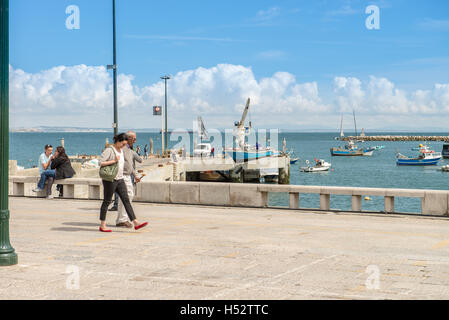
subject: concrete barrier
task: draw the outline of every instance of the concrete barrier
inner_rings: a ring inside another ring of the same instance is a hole
[[[154,182],[150,183],[138,183],[137,186],[136,196],[135,196],[133,201],[137,201],[155,203],[170,203],[170,182]]]
[[[440,190],[392,189],[321,186],[277,185],[244,184],[230,183],[173,182],[140,182],[137,186],[135,201],[154,203],[162,203],[223,206],[264,208],[269,206],[268,199],[268,193],[285,193],[289,195],[289,209],[301,209],[300,204],[301,194],[320,194],[320,210],[339,210],[331,207],[331,197],[337,195],[346,195],[351,196],[351,210],[355,212],[363,212],[363,205],[362,196],[379,196],[384,197],[384,213],[395,213],[395,198],[402,197],[420,198],[421,202],[421,214],[449,216],[449,192]],[[64,185],[64,198],[89,199],[103,199],[103,189],[101,179],[89,178],[72,178],[63,180],[58,180],[54,183]],[[38,194],[31,191],[36,187],[39,177],[10,176],[9,181],[9,192],[10,196],[45,197],[45,191]]]
[[[230,191],[230,184],[214,183],[200,183],[200,204],[204,205],[225,206],[231,206]]]
[[[172,182],[170,185],[170,203],[179,204],[200,204],[200,182]]]

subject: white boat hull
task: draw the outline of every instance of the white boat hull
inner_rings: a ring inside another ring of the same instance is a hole
[[[300,168],[301,172],[320,172],[329,171],[330,167],[330,166],[328,167],[304,167]]]

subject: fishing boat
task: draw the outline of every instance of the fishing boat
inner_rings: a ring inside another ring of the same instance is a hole
[[[300,158],[296,156],[292,148],[288,154],[289,158],[290,156],[290,164],[296,164],[299,160]]]
[[[410,157],[397,153],[397,165],[420,166],[437,165],[442,158],[442,154],[434,151],[427,148],[419,149],[419,153],[417,157]]]
[[[245,137],[251,133],[252,127],[251,121],[249,121],[249,126],[245,128],[245,121],[249,111],[250,102],[250,98],[248,98],[247,103],[244,109],[241,120],[239,122],[235,122],[235,127],[234,131],[235,141],[236,147],[230,147],[224,148],[223,153],[226,156],[230,156],[236,162],[245,162],[258,159],[269,157],[279,156],[280,152],[275,150],[270,147],[263,147],[256,143],[256,145],[251,145],[245,142]]]
[[[353,141],[348,141],[348,143],[343,147],[334,147],[330,149],[331,155],[334,156],[372,156],[375,149],[370,147],[366,148],[359,148],[355,145]]]
[[[302,172],[320,172],[329,171],[329,170],[331,167],[331,163],[326,162],[325,160],[319,159],[315,159],[315,166],[311,166],[309,160],[306,160],[306,167],[301,167],[300,170]]]

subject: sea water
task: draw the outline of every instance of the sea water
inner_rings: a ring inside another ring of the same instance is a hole
[[[291,166],[291,184],[325,186],[340,186],[423,189],[445,190],[449,189],[449,173],[438,170],[439,165],[449,164],[449,160],[442,161],[438,166],[420,167],[407,167],[397,166],[395,156],[397,152],[407,155],[417,155],[410,149],[424,142],[367,142],[357,144],[362,147],[381,145],[386,146],[383,150],[375,151],[372,157],[330,157],[330,147],[342,146],[346,143],[334,140],[338,133],[280,133],[278,144],[281,148],[284,137],[287,142],[287,150],[293,149],[297,157],[301,159],[298,163]],[[105,144],[105,139],[113,140],[111,133],[10,133],[10,159],[18,160],[18,165],[29,168],[37,165],[37,159],[42,152],[44,144],[50,144],[55,147],[60,145],[60,141],[63,137],[68,155],[85,154],[100,154]],[[302,173],[299,169],[308,159],[312,164],[314,158],[325,160],[332,163],[332,168],[329,172],[315,173]],[[402,212],[420,212],[420,199],[412,198],[397,198],[395,204],[396,210]],[[154,142],[154,151],[161,149],[161,135],[157,133],[137,133],[137,143],[143,152],[145,144],[149,145],[150,137]],[[331,196],[331,208],[346,210],[351,208],[351,196]],[[372,199],[362,203],[363,210],[370,211],[383,211],[383,197],[369,197]],[[301,195],[300,206],[307,208],[319,208],[319,195],[307,195]],[[270,205],[281,206],[288,206],[288,194],[270,194],[269,199]],[[432,149],[438,152],[442,150],[443,142],[433,142],[429,144]],[[400,133],[400,135],[447,135],[443,133],[418,133]],[[180,138],[168,142],[169,148],[179,144]],[[394,133],[382,132],[370,133],[376,135],[394,135]],[[221,151],[216,146],[216,155]],[[189,144],[193,146],[193,136]]]

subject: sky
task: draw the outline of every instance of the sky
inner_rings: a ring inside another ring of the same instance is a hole
[[[210,1],[202,0],[180,1],[116,0],[119,128],[160,128],[161,118],[152,116],[152,105],[164,105],[164,86],[160,76],[171,75],[172,79],[168,81],[168,120],[170,128],[192,128],[192,122],[201,114],[207,128],[230,128],[240,117],[247,98],[251,98],[250,116],[254,127],[303,130],[318,129],[339,129],[341,115],[344,114],[344,127],[352,128],[352,111],[356,112],[358,126],[375,130],[391,130],[446,129],[449,118],[449,2],[445,0],[381,0],[377,1],[347,0]],[[112,0],[10,0],[10,126],[14,128],[43,126],[92,127],[111,128],[113,120],[112,73],[105,66],[112,63]],[[68,8],[79,8],[79,21]],[[374,5],[378,12],[366,9]]]

